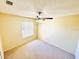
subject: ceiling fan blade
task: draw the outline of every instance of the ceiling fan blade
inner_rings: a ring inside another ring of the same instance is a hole
[[[46,17],[41,19],[51,19],[52,20],[54,18],[50,17]]]
[[[44,18],[47,19],[54,19],[52,17],[50,18]]]
[[[29,16],[25,18],[32,19],[37,19],[35,17]]]

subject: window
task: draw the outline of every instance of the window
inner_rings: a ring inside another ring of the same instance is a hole
[[[31,36],[34,34],[34,26],[33,22],[22,22],[21,26],[22,24],[22,31],[21,29],[22,33],[22,36],[23,38]]]

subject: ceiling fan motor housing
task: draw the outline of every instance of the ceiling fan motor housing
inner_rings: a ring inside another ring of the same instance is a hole
[[[38,15],[37,18],[38,20],[42,20],[41,19]]]

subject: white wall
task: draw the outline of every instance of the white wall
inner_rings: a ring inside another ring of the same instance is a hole
[[[57,26],[54,22],[49,22],[51,21],[47,22],[44,22],[40,24],[39,25],[39,38],[44,41],[50,44],[60,48],[70,53],[74,54],[76,47],[77,40],[79,31],[72,29],[70,29],[62,27]]]
[[[77,43],[77,48],[75,54],[75,58],[78,59],[79,59],[79,39]]]

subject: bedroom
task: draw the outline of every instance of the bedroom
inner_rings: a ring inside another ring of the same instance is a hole
[[[78,59],[79,58],[78,53],[79,55],[78,49],[79,51],[79,47],[77,50],[77,48],[79,37],[79,2],[78,0],[75,1],[75,0],[70,1],[72,0],[49,0],[51,1],[47,0],[0,0],[0,31],[2,47],[1,49],[2,53],[2,58],[7,59],[25,59],[43,59],[74,59],[76,56],[76,59]],[[29,21],[31,25],[27,24],[29,26],[29,28],[25,28],[27,29],[25,30],[29,30],[28,32],[32,32],[31,34],[29,33],[30,34],[25,36],[27,37],[22,36],[22,23],[24,22],[29,23]],[[54,19],[47,19],[43,20],[40,22],[37,17],[37,15],[41,16],[42,17],[51,17]],[[10,4],[12,1],[12,5],[6,3],[6,1],[10,1]],[[26,48],[24,49],[23,47],[27,46],[31,48]],[[50,46],[54,47],[54,50],[52,51],[52,47],[51,49]],[[38,11],[41,11],[41,15],[39,15]],[[28,52],[26,55],[25,51],[27,49],[26,53],[27,52]],[[53,57],[50,55],[54,54]],[[43,54],[43,50],[43,49],[45,50]],[[58,51],[60,52],[56,52],[53,51]],[[32,28],[30,28],[30,27],[34,27]],[[31,50],[32,48],[33,50],[33,51]],[[55,52],[53,53],[51,53],[51,52]],[[46,43],[46,47],[45,45]],[[62,49],[62,53],[61,51]],[[41,51],[42,53],[40,53]],[[22,49],[19,49],[20,48]],[[34,53],[35,52],[37,53]],[[23,54],[20,54],[21,53]],[[32,54],[33,53],[35,54]],[[45,54],[47,55],[44,55]],[[42,55],[44,56],[41,56]],[[35,57],[36,56],[38,57]],[[46,57],[47,56],[49,57]],[[56,57],[57,56],[59,57]]]

